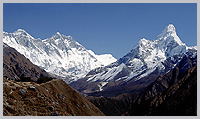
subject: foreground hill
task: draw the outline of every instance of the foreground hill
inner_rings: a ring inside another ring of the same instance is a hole
[[[8,115],[12,116],[23,115],[36,115],[40,116],[44,115],[49,116],[53,115],[78,116],[101,116],[105,115],[102,112],[86,99],[70,87],[67,83],[62,80],[58,79],[55,79],[45,83],[39,84],[38,84],[34,82],[19,82],[8,80],[4,77],[3,80],[3,112],[4,116]]]

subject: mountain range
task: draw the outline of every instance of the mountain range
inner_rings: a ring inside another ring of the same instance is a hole
[[[81,94],[96,106],[94,111],[97,110],[93,115],[119,115],[197,115],[197,47],[195,46],[190,47],[181,41],[176,32],[174,25],[170,24],[157,36],[157,39],[153,40],[148,40],[143,38],[134,46],[132,50],[118,60],[116,60],[111,54],[96,55],[92,50],[88,50],[76,41],[70,36],[63,35],[58,32],[51,37],[43,40],[34,38],[24,30],[20,29],[12,33],[3,32],[4,52],[4,81],[6,85],[12,82],[6,80],[22,81],[40,83],[44,85],[34,84],[34,86],[38,86],[37,91],[41,86],[41,91],[47,84],[47,87],[51,85],[55,91],[60,92],[56,89],[60,88],[61,93],[69,86],[60,80],[56,80],[50,81],[54,78],[60,78],[66,82],[73,88]],[[60,86],[58,87],[54,85],[54,81]],[[84,113],[90,115],[85,109]],[[103,113],[96,109],[97,106]],[[79,100],[77,100],[76,104],[80,104]],[[53,94],[49,97],[54,97]],[[80,95],[79,98],[83,99]],[[24,85],[24,83],[18,85]]]
[[[111,71],[114,65],[114,71],[118,71],[120,63],[127,67],[131,67],[138,63],[136,62],[132,65],[130,61],[133,59],[138,59],[144,62],[153,60],[151,58],[156,56],[165,58],[157,61],[150,65],[147,64],[144,69],[137,69],[140,70],[148,70],[142,73],[141,72],[142,78],[138,78],[140,74],[137,76],[132,78],[119,81],[116,79],[121,77],[114,78],[105,85],[100,90],[98,86],[95,87],[94,85],[99,85],[97,81],[92,82],[88,82],[88,77],[83,78],[79,80],[83,85],[79,85],[78,83],[74,82],[71,83],[72,87],[78,87],[77,89],[81,92],[86,95],[87,99],[97,106],[105,115],[110,115],[115,116],[119,115],[142,116],[146,115],[155,116],[193,116],[197,115],[197,51],[196,47],[189,47],[180,41],[176,34],[174,26],[170,25],[158,36],[158,39],[153,41],[148,41],[143,39],[142,41],[149,42],[150,47],[156,41],[156,47],[148,49],[142,48],[141,42],[138,43],[133,50],[123,57],[116,62],[108,66],[102,68],[98,68],[95,70],[90,72],[90,75],[99,75],[107,69]],[[159,41],[167,45],[160,50],[165,51],[162,55],[158,54],[154,55],[153,51],[155,50],[159,52],[160,45]],[[128,73],[127,74],[125,70],[118,73],[128,77],[133,72]],[[153,68],[147,69],[148,66],[156,67],[155,70]],[[149,58],[145,59],[147,53]],[[149,73],[148,71],[153,69],[153,71]],[[145,46],[149,46],[146,43]],[[130,70],[134,72],[134,69]],[[172,50],[176,49],[176,51]],[[161,35],[166,34],[163,36]]]
[[[122,93],[119,95],[110,97],[106,97],[100,96],[101,97],[91,96],[87,96],[87,99],[97,106],[105,115],[116,116],[122,115],[143,116],[145,115],[156,116],[193,116],[197,115],[197,57],[189,57],[185,55],[179,63],[172,70],[168,72],[164,75],[161,75],[154,81],[144,89],[141,91],[136,92]]]
[[[121,93],[125,93],[137,91],[140,91],[154,81],[158,76],[166,74],[168,72],[176,66],[178,62],[182,59],[184,55],[189,55],[194,58],[197,54],[197,50],[196,47],[189,47],[180,40],[176,33],[175,27],[170,23],[158,36],[156,40],[150,41],[143,38],[139,42],[131,51],[121,58],[115,62],[108,65],[104,67],[99,67],[95,69],[90,71],[86,76],[74,82],[70,83],[71,86],[76,89],[82,93],[97,96],[116,96]]]
[[[91,70],[98,67],[107,65],[117,60],[110,54],[97,55],[92,51],[87,49],[77,42],[70,36],[63,35],[58,32],[51,37],[43,40],[39,39],[40,38],[36,39],[29,34],[24,30],[20,29],[18,29],[18,30],[12,33],[3,32],[3,42],[7,44],[9,46],[16,49],[18,52],[22,54],[27,58],[34,64],[38,66],[46,71],[52,75],[60,78],[65,79],[65,81],[69,83],[77,79],[77,77],[81,77],[85,75]],[[69,76],[71,80],[66,80],[69,79]]]

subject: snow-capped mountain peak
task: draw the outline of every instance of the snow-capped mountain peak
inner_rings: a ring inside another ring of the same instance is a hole
[[[57,32],[51,37],[49,37],[55,40],[58,39],[62,40],[66,39],[70,40],[68,38],[68,36],[64,35],[59,32]]]
[[[145,45],[150,41],[144,38],[142,38],[141,40],[140,38],[139,44],[141,44]]]
[[[53,35],[50,39],[51,39],[51,38],[55,40],[58,39],[63,40],[63,36],[58,32],[55,32],[57,33]]]
[[[61,35],[60,32],[56,32],[57,35]]]
[[[164,31],[167,32],[171,32],[172,34],[172,32],[176,33],[175,28],[173,24],[169,24],[165,29]]]
[[[109,78],[109,81],[113,80],[117,81],[118,80],[125,80],[127,81],[134,78],[135,76],[135,80],[138,80],[157,70],[161,73],[169,70],[171,68],[165,66],[167,65],[163,62],[167,62],[171,59],[175,59],[171,57],[176,57],[176,60],[178,59],[177,57],[181,57],[183,54],[187,52],[189,48],[183,43],[182,42],[177,35],[176,32],[174,25],[170,24],[162,31],[162,32],[159,36],[158,34],[158,39],[154,40],[151,41],[144,38],[140,39],[139,43],[128,53],[123,57],[119,59],[115,64],[114,62],[115,65],[112,64],[104,68],[105,71],[112,71],[110,70],[116,71],[120,71],[116,73],[115,72],[116,76],[103,72],[98,73],[95,75],[89,78],[90,82],[99,80],[102,81],[108,81],[106,77],[111,77],[113,78]],[[125,64],[128,68],[126,68],[126,74],[125,72],[121,72],[121,70],[117,70],[121,64]],[[172,63],[170,62],[172,64],[166,64],[173,66],[176,61],[172,61]],[[124,78],[124,73],[127,75],[126,78]],[[92,71],[90,72],[96,72],[94,71],[96,70]]]
[[[21,29],[17,29],[16,33],[17,32],[27,32],[25,30]]]
[[[144,62],[148,68],[151,68],[155,66],[160,62],[162,62],[168,58],[173,56],[178,55],[184,54],[187,50],[188,48],[180,39],[177,35],[176,32],[175,28],[173,24],[169,24],[162,32],[163,33],[159,34],[156,40],[150,41],[144,38],[139,41],[139,45],[136,46],[132,51],[132,54],[138,53],[135,55],[129,55],[131,56],[130,59],[133,59],[137,58]],[[130,61],[132,60],[128,60],[130,65]],[[131,54],[131,53],[127,53],[130,54]]]
[[[137,62],[130,63],[133,61],[137,61],[140,60],[146,62],[147,66],[152,67],[150,66],[155,66],[152,64],[156,64],[156,62],[165,60],[166,59],[174,55],[177,55],[185,53],[188,48],[187,47],[180,39],[177,35],[175,29],[174,25],[170,24],[161,32],[163,33],[159,34],[157,39],[152,41],[148,40],[144,38],[140,39],[139,43],[126,55],[119,60],[120,63],[135,65],[133,64]],[[135,58],[137,59],[139,60],[135,60]]]
[[[140,39],[133,49],[124,56],[114,63],[104,67],[97,68],[91,71],[83,78],[71,83],[71,86],[84,93],[90,93],[100,95],[105,94],[111,95],[107,92],[114,93],[112,92],[123,90],[122,92],[128,92],[131,90],[137,92],[138,88],[143,88],[143,86],[148,85],[155,80],[158,76],[163,75],[168,72],[178,64],[185,55],[187,55],[193,58],[197,57],[197,53],[196,47],[187,47],[179,38],[176,33],[175,27],[170,23],[162,32],[157,39],[151,41],[144,38]],[[96,92],[93,91],[96,90]]]
[[[14,35],[18,36],[27,37],[33,39],[34,39],[31,35],[24,30],[23,29],[19,29],[13,33]]]
[[[50,37],[44,40],[34,38],[30,35],[24,30],[20,29],[19,29],[13,33],[9,33],[3,32],[3,42],[12,47],[29,59],[32,63],[44,69],[52,74],[62,77],[75,77],[73,76],[80,77],[86,75],[90,70],[95,68],[107,65],[110,63],[114,62],[117,60],[111,55],[96,55],[84,47],[73,39],[72,36],[68,36],[61,34],[58,32]],[[69,82],[71,81],[66,81]]]
[[[159,36],[163,36],[163,37],[171,35],[176,35],[176,30],[173,24],[170,24],[167,26],[166,27]]]
[[[185,45],[180,39],[177,35],[176,32],[174,25],[170,24],[162,31],[162,33],[158,35],[157,39],[159,40],[163,40],[162,41],[166,43],[164,44],[167,44],[171,42],[175,42],[174,41],[179,45],[182,46],[180,45]]]
[[[141,39],[138,44],[134,47],[132,51],[125,56],[127,59],[127,55],[129,55],[129,59],[133,59],[131,58],[133,57],[138,58],[143,60],[145,59],[152,60],[153,63],[153,59],[157,61],[155,57],[159,58],[157,59],[162,59],[164,60],[171,56],[184,53],[186,51],[187,47],[180,39],[177,35],[176,32],[174,25],[170,24],[161,32],[163,33],[159,34],[156,40],[151,41],[144,38]],[[154,58],[152,59],[150,58]],[[128,60],[130,61],[132,60]]]

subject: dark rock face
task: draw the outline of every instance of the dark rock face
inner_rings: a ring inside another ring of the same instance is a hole
[[[159,76],[156,80],[147,87],[144,92],[141,93],[143,93],[143,97],[145,97],[145,100],[150,99],[162,92],[164,91],[177,82],[184,76],[186,71],[195,66],[196,66],[197,62],[197,56],[193,58],[194,57],[190,57],[187,55],[185,55],[182,59],[176,66],[175,68],[174,68],[169,72],[163,76]]]
[[[96,97],[90,96],[86,97],[86,98],[102,111],[106,116],[119,116],[126,115],[131,108],[133,102],[133,98],[134,99],[136,95],[130,94],[122,94],[116,97]]]
[[[132,106],[132,110],[130,111],[130,115],[153,115],[172,116],[196,116],[197,114],[197,67],[195,66],[186,71],[186,72],[179,80],[164,91],[161,92],[154,96],[152,95],[150,96],[154,98],[149,97],[148,92],[150,95],[154,91],[146,91],[146,94],[141,98],[137,100],[139,101]]]
[[[192,73],[187,79],[183,79],[175,84],[171,87],[158,98],[156,97],[153,99],[154,105],[152,105],[153,107],[156,103],[160,103],[160,105],[156,106],[149,115],[175,115],[180,116],[178,115],[196,116],[197,114],[197,76],[196,71],[192,71]],[[163,98],[166,97],[166,99],[161,102],[157,99],[162,98]],[[195,68],[194,70],[196,70]]]
[[[30,81],[36,81],[41,77],[46,77],[50,76],[47,72],[41,69],[37,66],[31,63],[29,60],[19,53],[14,49],[10,47],[5,44],[3,46],[3,75],[9,79],[12,80]]]

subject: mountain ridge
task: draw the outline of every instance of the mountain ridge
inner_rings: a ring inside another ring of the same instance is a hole
[[[104,66],[117,60],[111,55],[97,55],[92,51],[87,49],[77,42],[70,36],[66,36],[58,32],[49,38],[43,40],[34,38],[24,30],[20,29],[19,29],[13,33],[11,33],[3,32],[3,42],[12,47],[29,59],[32,63],[40,67],[50,73],[54,75],[57,75],[63,79],[67,79],[64,81],[68,82],[72,81],[76,79],[76,77],[81,77],[85,75],[88,71],[97,67]],[[71,80],[67,80],[69,76],[70,78],[71,76]]]
[[[31,63],[29,59],[25,58],[22,54],[18,53],[15,49],[8,46],[7,44],[3,43],[3,75],[8,78],[6,79],[12,80],[19,81],[23,79],[25,80],[26,79],[30,81],[36,81],[40,78],[45,77],[50,77],[50,76],[45,70],[41,69],[37,66]]]
[[[107,66],[101,68],[97,68],[93,70],[90,71],[86,76],[86,77],[80,79],[75,82],[72,82],[70,85],[75,88],[79,90],[80,92],[84,92],[84,89],[87,93],[88,91],[87,86],[82,86],[78,87],[79,80],[83,81],[80,81],[80,85],[85,81],[87,85],[91,87],[91,83],[95,83],[93,84],[98,85],[103,82],[108,82],[107,84],[102,87],[101,86],[101,91],[96,86],[94,89],[90,89],[92,93],[95,92],[102,94],[101,92],[105,89],[105,90],[109,89],[112,90],[112,85],[110,88],[111,83],[115,83],[114,86],[122,85],[126,85],[131,82],[131,84],[137,84],[137,82],[144,83],[144,82],[148,83],[146,85],[150,84],[153,80],[153,79],[162,74],[164,74],[172,69],[181,59],[184,55],[185,54],[189,52],[193,55],[197,55],[197,49],[194,47],[189,47],[184,44],[177,35],[175,29],[175,27],[171,24],[169,24],[162,32],[162,33],[158,35],[158,39],[151,41],[148,40],[143,38],[137,43],[133,49],[124,56],[115,62]],[[154,78],[146,81],[145,80],[149,75],[155,76]],[[115,89],[118,90],[120,89]]]

